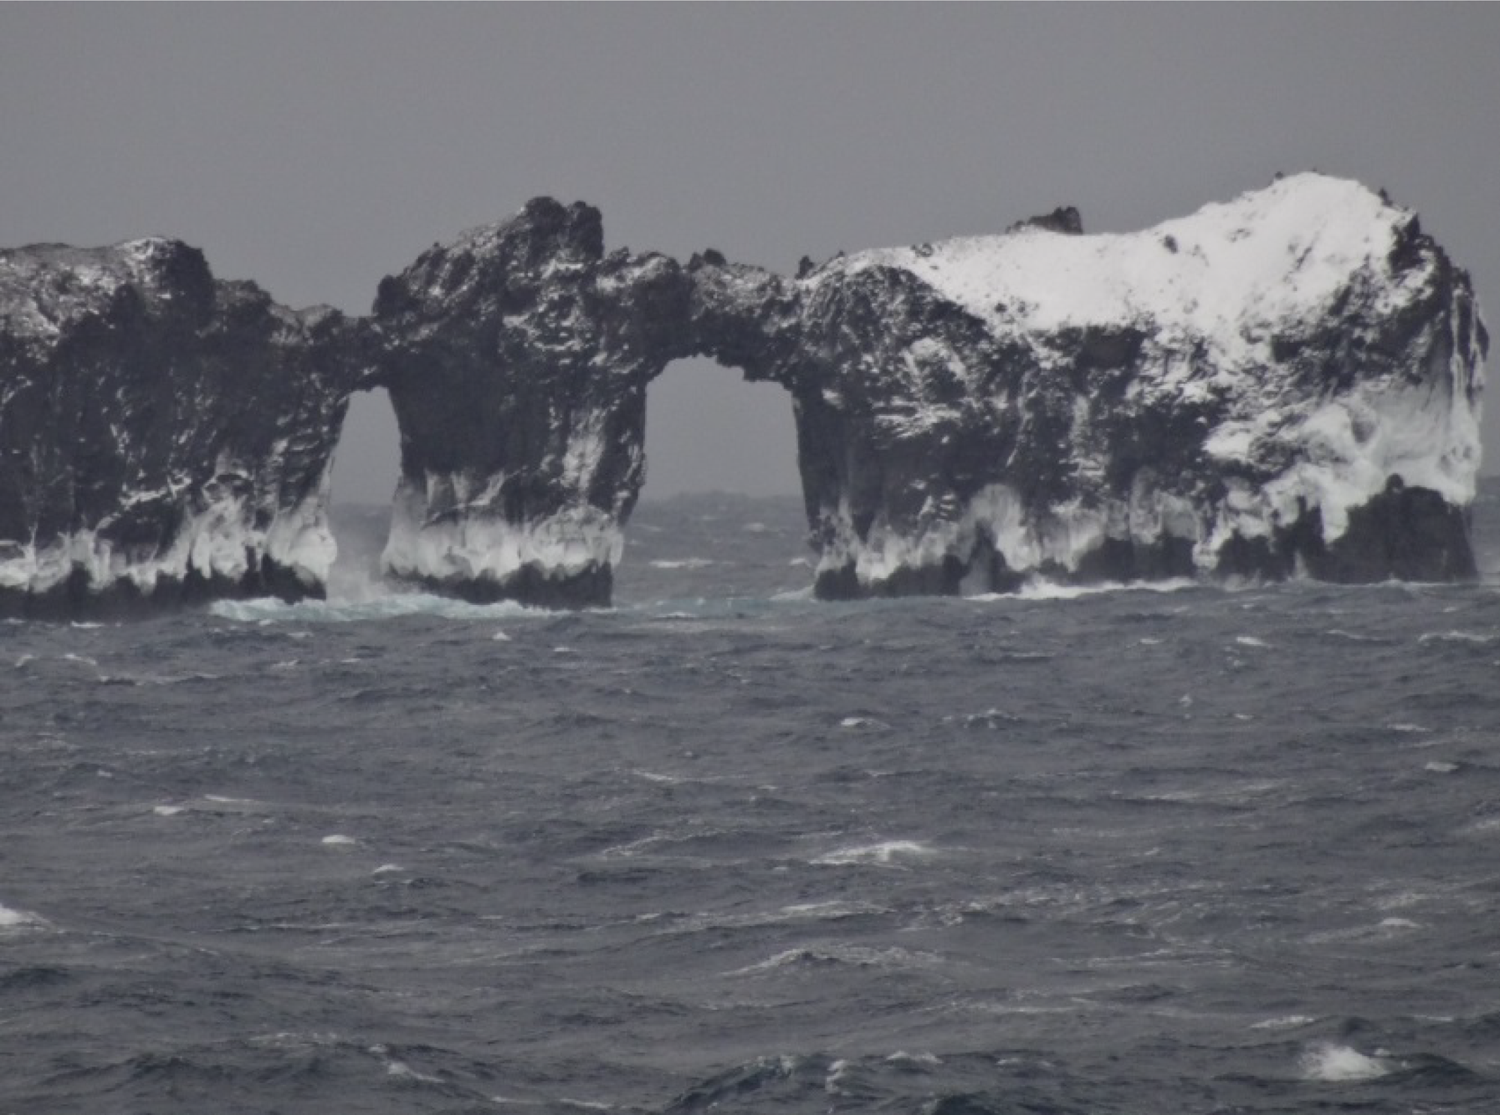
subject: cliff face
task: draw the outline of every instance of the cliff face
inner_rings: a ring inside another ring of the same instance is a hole
[[[688,287],[676,262],[659,255],[604,254],[600,214],[589,206],[537,199],[512,220],[473,231],[449,245],[432,248],[405,272],[381,283],[374,316],[385,343],[379,379],[388,387],[401,433],[401,477],[384,564],[389,575],[475,601],[509,598],[554,605],[608,604],[621,533],[642,484],[646,385],[683,349]]]
[[[646,386],[674,358],[703,353],[790,391],[821,597],[1009,590],[1033,574],[1080,581],[1186,576],[1452,580],[1475,575],[1466,519],[1479,463],[1478,409],[1487,339],[1467,280],[1407,212],[1354,183],[1308,173],[1133,235],[1087,236],[1071,207],[1015,225],[1004,234],[842,256],[787,278],[706,252],[683,266],[659,254],[605,253],[599,211],[538,198],[511,220],[470,232],[381,283],[372,318],[353,322],[330,310],[287,311],[252,284],[215,281],[197,250],[152,239],[89,251],[48,245],[0,252],[0,614],[115,612],[229,595],[320,595],[334,552],[324,513],[328,471],[351,389],[386,385],[400,425],[402,472],[384,564],[393,578],[469,599],[575,606],[608,603],[622,532],[642,484]]]
[[[795,398],[804,493],[819,560],[817,590],[826,597],[1012,588],[1029,573],[1081,580],[1198,575],[1283,577],[1298,571],[1329,580],[1455,579],[1474,575],[1466,518],[1479,463],[1478,408],[1486,339],[1466,277],[1422,231],[1415,216],[1351,182],[1309,173],[1131,236],[1083,236],[1071,209],[1016,226],[1007,234],[840,257],[781,285],[695,262],[718,319],[734,321],[736,351],[751,375],[785,383]]]
[[[362,349],[358,328],[330,309],[289,312],[251,283],[216,282],[199,252],[173,240],[147,239],[90,251],[51,245],[0,251],[0,614],[29,616],[125,613],[227,596],[319,596],[334,552],[322,505],[328,472]]]

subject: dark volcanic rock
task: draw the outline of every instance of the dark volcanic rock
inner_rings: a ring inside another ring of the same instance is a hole
[[[539,198],[511,220],[470,232],[381,283],[372,321],[278,307],[253,284],[216,282],[196,250],[158,239],[87,251],[48,245],[0,253],[0,609],[16,615],[75,614],[249,594],[319,595],[334,551],[323,517],[327,475],[350,389],[388,386],[401,432],[402,475],[384,561],[391,576],[465,598],[573,606],[608,603],[622,532],[642,483],[646,387],[673,358],[705,353],[792,393],[805,500],[823,597],[1013,589],[1035,575],[1082,581],[1189,576],[1452,579],[1475,575],[1466,519],[1479,462],[1478,411],[1486,338],[1466,277],[1421,230],[1415,216],[1356,184],[1309,173],[1131,236],[1087,236],[1070,206],[993,236],[846,255],[786,278],[706,252],[681,265],[659,254],[606,253],[598,211]]]
[[[1479,461],[1478,407],[1486,340],[1466,277],[1420,229],[1414,217],[1353,182],[1300,174],[1226,204],[1129,236],[1081,236],[1075,211],[1021,223],[1008,234],[840,257],[788,281],[695,260],[697,347],[787,386],[795,398],[803,492],[820,561],[816,588],[824,597],[1011,589],[1032,573],[1081,581],[1211,575],[1280,578],[1300,571],[1330,580],[1451,579],[1474,575],[1466,517]]]
[[[174,241],[149,238],[102,249],[38,246],[0,252],[0,613],[30,616],[120,613],[228,596],[276,595],[289,599],[320,594],[334,552],[323,514],[327,477],[361,350],[357,328],[331,309],[289,312],[252,283],[215,281],[199,251]]]
[[[594,208],[538,198],[509,221],[472,231],[452,244],[433,248],[402,274],[382,281],[374,313],[386,345],[379,378],[388,386],[401,433],[402,473],[384,565],[393,576],[478,602],[507,598],[549,605],[607,605],[621,534],[642,482],[646,386],[675,356],[685,355],[688,284],[678,263],[658,254],[604,253],[600,215]]]

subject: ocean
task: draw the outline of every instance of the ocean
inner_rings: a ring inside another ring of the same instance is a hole
[[[799,500],[697,495],[642,505],[632,525],[611,611],[552,613],[387,593],[369,575],[385,511],[343,508],[336,520],[345,557],[327,603],[248,602],[125,624],[0,623],[0,1113],[7,1115],[882,1112],[934,1115],[1157,1115],[1280,1112],[1500,1112],[1500,487],[1488,482],[1475,509],[1483,584],[1161,586],[835,604],[814,601]]]

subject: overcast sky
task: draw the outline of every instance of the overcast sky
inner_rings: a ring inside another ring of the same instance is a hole
[[[102,244],[158,233],[201,246],[218,277],[255,279],[281,302],[367,312],[378,282],[432,243],[512,214],[532,195],[587,200],[603,209],[607,246],[687,254],[712,246],[734,259],[792,271],[799,257],[989,232],[1064,202],[1080,206],[1087,231],[1129,231],[1268,183],[1275,172],[1313,168],[1360,179],[1421,213],[1424,224],[1469,272],[1500,333],[1500,5],[615,5],[0,5],[0,243]],[[697,360],[676,365],[651,389],[646,497],[706,487],[764,493],[797,490],[789,399],[776,386],[742,384],[736,372]],[[395,487],[397,448],[387,403],[364,395],[354,408],[335,472],[335,498],[379,502]],[[1500,405],[1486,422],[1487,472],[1500,471]]]

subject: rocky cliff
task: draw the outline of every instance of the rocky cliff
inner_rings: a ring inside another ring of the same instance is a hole
[[[47,245],[0,252],[0,614],[34,616],[128,613],[225,596],[320,595],[334,551],[322,506],[327,475],[361,354],[358,328],[333,310],[288,311],[251,283],[215,281],[200,252],[172,240],[146,239],[92,251]]]
[[[678,263],[658,254],[605,253],[600,213],[589,206],[536,199],[511,220],[471,231],[448,245],[433,247],[400,275],[381,282],[374,318],[384,342],[380,380],[388,387],[401,434],[401,475],[384,567],[395,578],[479,602],[507,598],[550,605],[608,604],[625,524],[642,484],[646,386],[676,356],[686,354],[687,286]]]
[[[808,518],[820,557],[816,589],[824,597],[1009,589],[1033,573],[1078,581],[1207,575],[1279,578],[1298,572],[1335,581],[1446,580],[1474,575],[1466,516],[1479,464],[1478,412],[1486,338],[1466,277],[1422,231],[1416,216],[1353,182],[1306,173],[1137,234],[1084,236],[1075,210],[1062,209],[1003,234],[842,256],[788,281],[695,259],[698,300],[728,343],[702,346],[793,392]]]
[[[280,308],[253,284],[215,281],[198,251],[169,240],[145,240],[92,251],[45,245],[0,253],[0,610],[12,615],[77,614],[249,594],[320,595],[334,552],[324,510],[328,472],[350,390],[387,386],[401,431],[401,477],[384,564],[392,578],[465,598],[573,606],[608,603],[623,530],[642,483],[646,387],[672,359],[702,353],[790,391],[821,597],[1009,590],[1033,575],[1080,581],[1190,576],[1448,580],[1474,576],[1467,518],[1479,462],[1478,415],[1486,337],[1466,276],[1422,230],[1416,216],[1353,182],[1306,173],[1131,235],[1084,235],[1078,211],[1067,206],[994,235],[841,256],[788,278],[705,251],[684,265],[657,253],[606,252],[598,210],[538,198],[512,218],[435,247],[382,284],[370,319]]]

